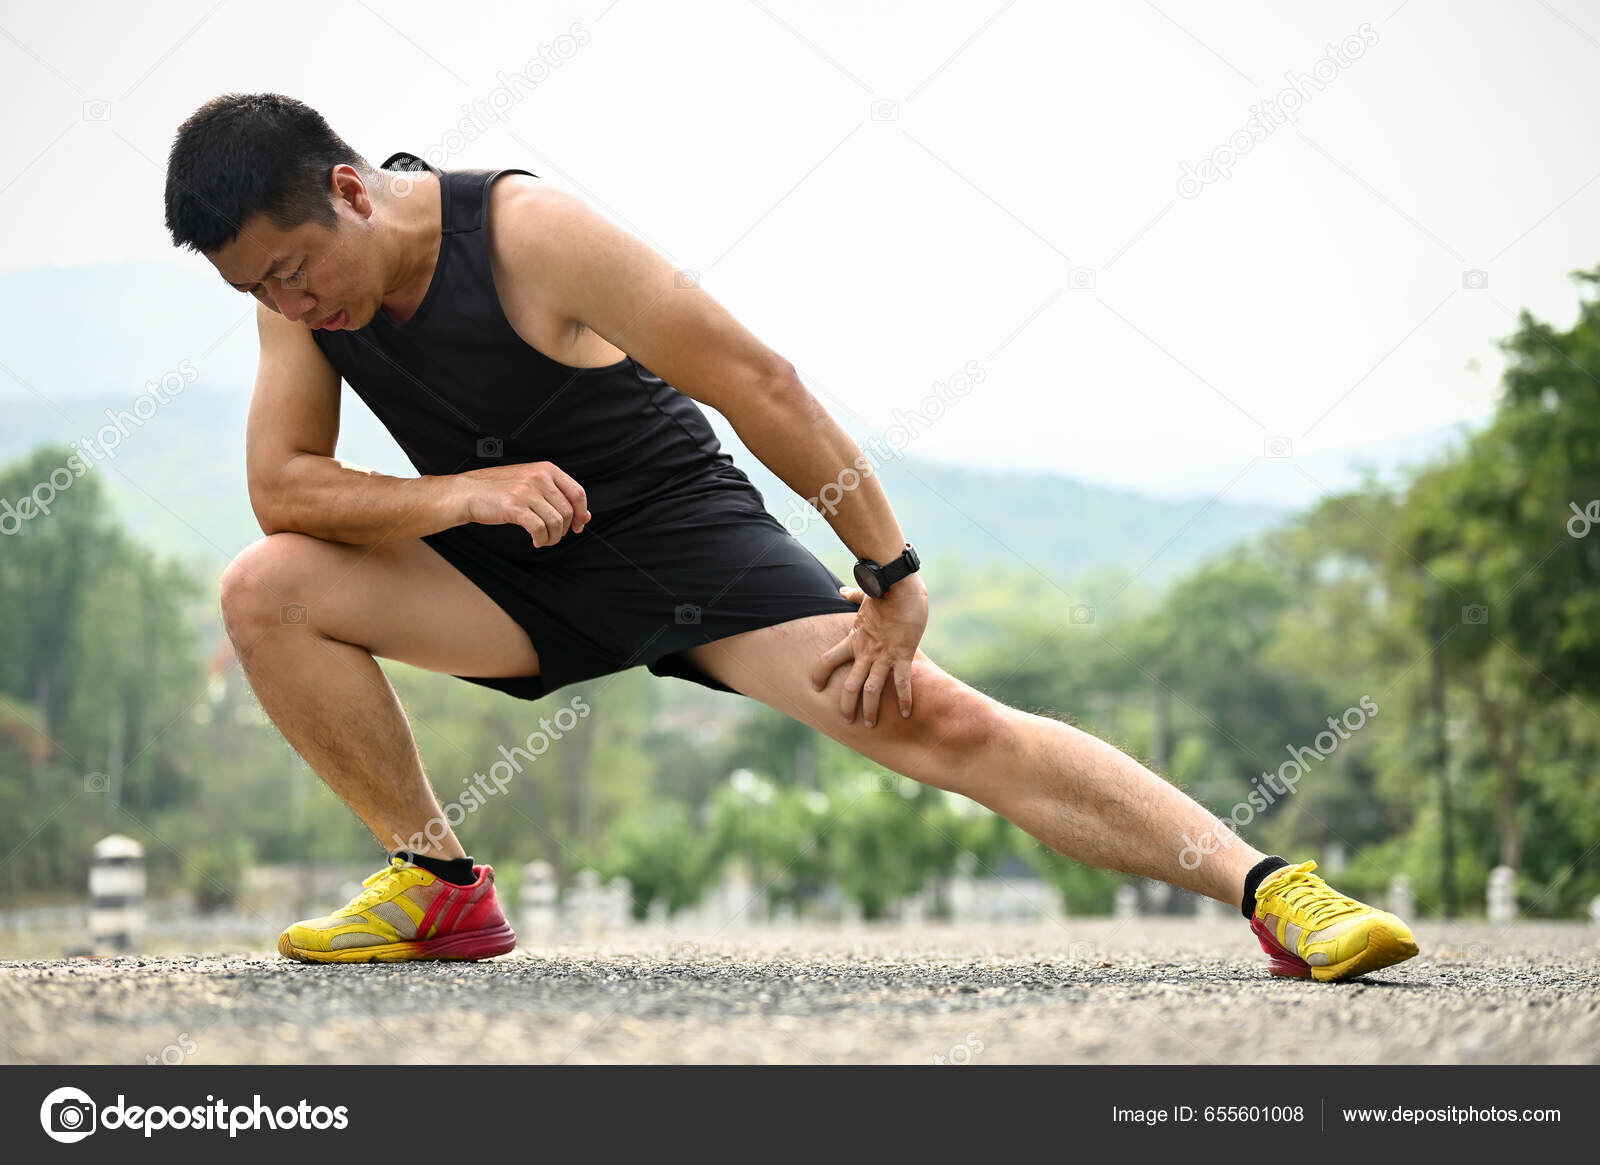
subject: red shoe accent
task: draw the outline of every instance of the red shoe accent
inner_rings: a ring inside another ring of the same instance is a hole
[[[1312,974],[1311,967],[1307,962],[1285,948],[1259,919],[1251,918],[1250,926],[1262,948],[1269,956],[1269,974],[1280,977],[1309,978]]]
[[[418,943],[418,957],[466,960],[477,960],[504,954],[514,949],[516,945],[516,936],[510,925],[504,923],[496,929],[448,935]]]
[[[516,936],[501,910],[494,888],[493,869],[486,865],[474,866],[477,879],[472,885],[460,886],[440,881],[441,891],[434,899],[418,927],[418,953],[428,957],[463,959],[481,959],[508,952],[516,946]]]

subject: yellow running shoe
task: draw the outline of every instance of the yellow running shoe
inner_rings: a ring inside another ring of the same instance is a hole
[[[516,938],[497,901],[491,866],[475,865],[475,883],[463,886],[447,882],[401,858],[391,857],[389,865],[364,880],[364,891],[331,915],[294,924],[281,934],[277,948],[284,957],[304,962],[361,962],[430,959],[476,960],[505,953],[515,948]]]
[[[1419,951],[1408,925],[1395,916],[1339,894],[1315,873],[1315,861],[1279,868],[1259,883],[1251,926],[1263,949],[1271,956],[1270,973],[1277,976],[1311,978],[1323,982],[1352,978],[1414,957]]]

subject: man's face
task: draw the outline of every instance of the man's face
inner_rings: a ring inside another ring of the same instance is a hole
[[[331,192],[337,222],[331,227],[307,223],[285,230],[260,213],[249,218],[234,241],[206,256],[232,287],[255,295],[262,303],[291,321],[301,322],[311,328],[357,329],[366,326],[380,308],[386,291],[373,247],[372,204],[354,171],[348,172],[355,186],[335,180]]]

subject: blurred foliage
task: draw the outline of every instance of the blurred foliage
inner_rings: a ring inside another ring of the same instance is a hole
[[[251,849],[244,838],[235,838],[224,841],[204,844],[192,852],[186,871],[186,881],[200,913],[210,913],[232,907],[242,894],[247,871],[252,861]]]
[[[703,835],[696,829],[691,811],[680,803],[668,802],[640,809],[620,819],[612,834],[612,850],[605,864],[610,874],[629,877],[633,896],[633,914],[642,919],[652,902],[660,901],[671,914],[698,901],[715,873]]]
[[[1223,815],[1242,811],[1255,844],[1288,855],[1347,855],[1341,886],[1378,898],[1396,873],[1409,875],[1422,913],[1442,907],[1445,835],[1453,839],[1456,901],[1477,910],[1492,867],[1514,866],[1526,914],[1575,917],[1600,886],[1600,434],[1600,319],[1588,271],[1577,321],[1564,331],[1524,314],[1508,340],[1504,392],[1491,423],[1404,479],[1328,497],[1257,539],[1211,558],[1157,593],[1132,571],[1104,568],[1060,582],[1024,565],[947,561],[929,571],[934,612],[926,647],[951,671],[1004,702],[1076,723],[1137,756]],[[689,907],[735,862],[773,906],[817,903],[836,888],[872,919],[957,872],[1043,878],[1073,913],[1108,911],[1120,877],[1066,860],[977,805],[886,772],[801,724],[739,697],[659,682],[640,669],[575,686],[529,705],[445,676],[387,663],[443,802],[452,802],[580,697],[589,711],[471,812],[459,830],[479,854],[503,865],[548,860],[565,884],[585,865],[632,880],[635,914]],[[230,656],[215,611],[215,587],[130,541],[107,506],[95,468],[56,492],[48,513],[6,523],[0,551],[0,819],[8,825],[0,879],[7,901],[81,896],[91,842],[114,829],[145,842],[153,887],[188,885],[209,908],[237,895],[249,861],[378,860],[375,843],[265,720]],[[0,500],[15,506],[76,454],[50,446],[0,470]],[[1319,751],[1291,793],[1263,784],[1308,748]]]
[[[91,843],[114,827],[137,835],[148,822],[195,800],[204,764],[187,710],[203,695],[198,585],[182,569],[159,560],[125,536],[108,510],[98,477],[71,447],[45,447],[0,471],[0,496],[7,504],[0,564],[0,820],[7,822],[7,856],[0,863],[0,884],[9,896],[26,888],[83,892]],[[150,859],[173,872],[181,864],[175,853],[157,852]],[[43,502],[49,512],[15,505],[25,497]]]

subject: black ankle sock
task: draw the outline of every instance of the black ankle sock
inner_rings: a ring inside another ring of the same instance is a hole
[[[1242,904],[1242,914],[1247,919],[1252,918],[1257,904],[1256,891],[1262,881],[1271,873],[1290,864],[1286,859],[1276,856],[1269,856],[1253,867],[1246,876]]]
[[[476,881],[473,859],[469,856],[446,860],[401,850],[394,852],[393,856],[399,857],[433,874],[444,881],[457,885],[470,885]]]

